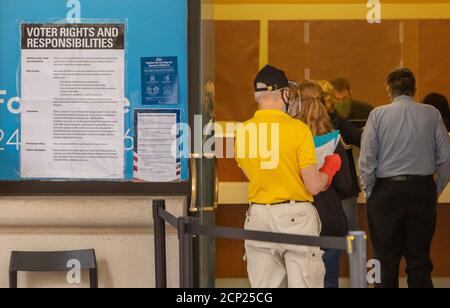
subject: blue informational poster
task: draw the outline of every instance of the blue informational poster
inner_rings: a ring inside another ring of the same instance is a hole
[[[167,110],[168,116],[162,119],[169,121],[171,113],[176,109],[177,125],[188,123],[188,91],[187,70],[188,66],[187,35],[187,1],[177,0],[20,0],[8,1],[0,0],[0,181],[45,180],[96,180],[135,181],[135,142],[141,139],[136,136],[135,110]],[[185,181],[189,179],[187,158],[181,158],[169,170],[179,170],[179,177],[167,177],[167,181]],[[93,157],[100,162],[95,174],[88,174],[89,168],[81,169],[76,167]],[[161,86],[159,96],[145,90],[151,83],[152,69]],[[57,174],[63,162],[79,173],[72,177],[68,172]],[[165,67],[143,67],[144,59],[159,64],[164,63]],[[141,125],[147,125],[159,117],[141,118]],[[116,172],[102,176],[103,170],[116,170],[123,165],[123,172]],[[175,131],[167,138],[166,143],[180,135]],[[144,181],[159,181],[149,174]],[[176,141],[178,145],[188,141],[181,138]],[[46,162],[34,171],[35,164]],[[86,144],[90,144],[90,148],[85,149]],[[103,76],[97,80],[94,76]]]
[[[147,57],[141,59],[142,81],[142,100],[143,104],[178,104],[178,66],[176,57]]]

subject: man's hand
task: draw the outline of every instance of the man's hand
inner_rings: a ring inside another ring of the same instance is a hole
[[[325,192],[331,186],[333,179],[336,174],[341,168],[342,162],[341,158],[338,154],[335,154],[328,156],[325,158],[325,162],[324,166],[319,171],[328,175],[328,182],[324,190]]]

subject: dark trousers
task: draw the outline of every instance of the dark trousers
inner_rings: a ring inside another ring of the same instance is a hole
[[[340,264],[342,252],[343,251],[330,249],[325,249],[323,259],[325,265],[326,271],[324,283],[324,289],[335,289],[339,288],[339,284]]]
[[[391,182],[379,180],[367,204],[368,219],[374,254],[374,259],[381,262],[381,283],[374,285],[378,288],[399,288],[399,266],[403,256],[407,263],[408,287],[413,288],[433,288],[432,277],[433,266],[430,256],[431,244],[435,232],[437,217],[437,205],[438,199],[436,185],[432,177],[422,180],[403,182]]]

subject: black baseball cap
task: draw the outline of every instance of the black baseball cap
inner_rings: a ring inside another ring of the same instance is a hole
[[[254,86],[255,92],[274,91],[289,87],[289,82],[284,71],[278,69],[270,65],[266,65],[257,75],[254,82]]]

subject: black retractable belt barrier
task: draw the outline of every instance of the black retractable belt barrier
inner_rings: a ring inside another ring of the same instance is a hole
[[[218,238],[223,238],[241,240],[249,240],[285,244],[304,246],[319,247],[328,249],[343,250],[347,250],[347,242],[346,238],[324,237],[304,236],[298,235],[267,232],[244,230],[233,228],[209,226],[194,224],[192,224],[187,227],[188,232],[198,235],[203,235]]]
[[[314,247],[319,247],[323,249],[332,249],[345,251],[349,254],[351,288],[367,288],[366,271],[366,236],[364,232],[351,232],[346,238],[330,237],[317,237],[244,230],[233,228],[200,225],[197,218],[189,217],[184,217],[176,218],[165,210],[165,200],[154,200],[153,204],[155,248],[155,262],[156,288],[167,288],[165,230],[165,221],[178,231],[180,255],[180,287],[185,288],[193,288],[193,236],[208,236],[216,238],[222,238],[242,240],[250,240],[275,243]]]

